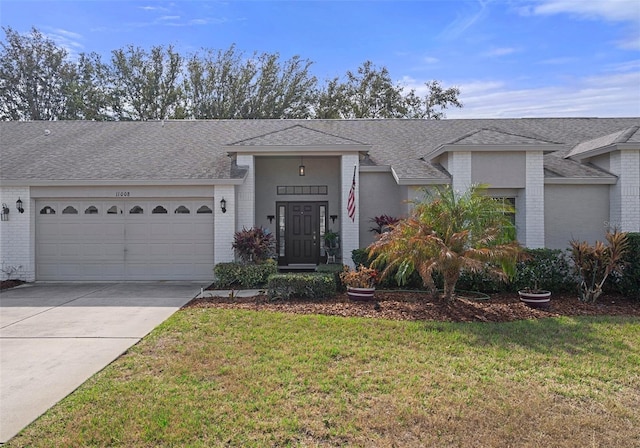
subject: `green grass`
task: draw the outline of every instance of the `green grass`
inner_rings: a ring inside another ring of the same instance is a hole
[[[407,322],[211,309],[191,309],[178,312],[158,329],[9,442],[6,446],[127,446],[257,446],[552,446],[557,447],[640,446],[640,319],[628,318],[564,318],[496,324],[476,323]]]

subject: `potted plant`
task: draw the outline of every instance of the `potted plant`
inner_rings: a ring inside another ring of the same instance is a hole
[[[347,288],[347,295],[351,300],[360,301],[368,301],[373,300],[375,291],[375,284],[378,277],[378,273],[376,269],[367,267],[361,264],[354,271],[347,266],[345,266],[343,272],[340,273],[340,278],[342,282]]]
[[[328,256],[327,263],[331,258],[335,263],[335,258],[339,251],[339,233],[331,230],[326,230],[328,231],[324,234],[325,248]]]
[[[533,284],[533,286],[528,286],[518,291],[520,301],[533,308],[546,309],[550,308],[550,303],[551,291],[539,288],[540,279],[549,277],[551,273],[546,271],[552,268],[551,264],[543,262],[542,255],[535,251],[530,251],[524,256],[524,260],[519,263],[519,276],[525,279]]]

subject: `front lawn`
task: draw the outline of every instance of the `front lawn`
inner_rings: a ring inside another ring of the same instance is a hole
[[[186,446],[199,447],[222,446],[435,446],[544,446],[565,447],[588,446],[631,446],[640,439],[640,319],[634,316],[562,317],[501,323],[414,322],[211,308],[187,308],[177,313],[155,331],[10,441],[6,447],[37,446]]]

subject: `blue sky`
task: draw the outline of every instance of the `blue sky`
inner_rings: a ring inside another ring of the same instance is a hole
[[[355,69],[364,61],[370,60],[379,67],[386,66],[394,80],[419,92],[426,81],[438,79],[446,86],[459,86],[465,108],[448,111],[447,118],[601,116],[640,116],[640,0],[510,0],[316,1],[312,0],[284,1],[259,0],[247,1],[214,1],[0,0],[0,24],[26,33],[34,26],[74,54],[96,51],[108,59],[112,50],[132,45],[148,48],[153,45],[172,45],[183,55],[203,48],[226,49],[233,43],[248,56],[254,52],[279,52],[283,60],[298,55],[314,62],[311,71],[322,81]]]

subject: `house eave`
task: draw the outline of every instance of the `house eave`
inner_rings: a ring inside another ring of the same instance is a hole
[[[108,186],[128,185],[131,186],[200,186],[223,185],[241,185],[245,182],[246,174],[242,178],[228,179],[163,179],[143,180],[121,179],[86,180],[42,179],[35,180],[31,179],[20,179],[2,180],[2,186],[7,187],[48,187],[71,186],[75,187]]]
[[[565,158],[579,161],[593,157],[609,153],[616,151],[629,150],[640,150],[640,144],[636,143],[618,143],[614,144],[605,146],[581,153],[565,156]]]
[[[609,177],[605,178],[583,177],[573,177],[569,178],[561,177],[546,177],[544,180],[544,184],[555,185],[613,185],[617,184],[617,178],[613,178]]]
[[[328,156],[336,156],[346,154],[362,152],[367,152],[371,149],[371,145],[355,145],[288,145],[248,146],[239,146],[229,145],[224,147],[228,154],[249,154],[258,156],[289,155],[305,155]]]
[[[566,149],[566,145],[562,144],[547,144],[533,145],[529,144],[518,145],[510,144],[512,145],[473,144],[447,144],[439,146],[434,152],[428,154],[428,159],[431,160],[445,153],[452,152],[518,152],[541,151],[545,154],[552,153],[561,150]]]

